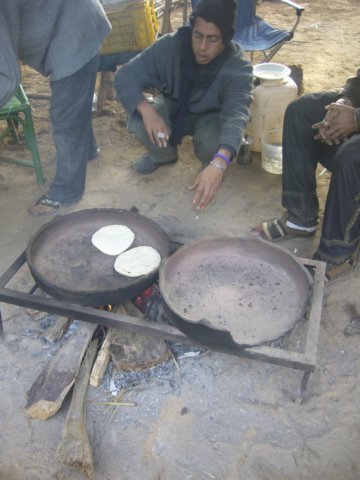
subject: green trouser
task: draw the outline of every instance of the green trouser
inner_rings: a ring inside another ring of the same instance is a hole
[[[194,153],[204,167],[209,164],[214,154],[218,149],[218,142],[220,127],[220,117],[218,112],[210,112],[202,114],[188,114],[185,120],[184,135],[189,135],[193,136]],[[128,131],[136,136],[148,151],[148,154],[154,162],[163,164],[175,161],[178,155],[177,146],[170,146],[161,148],[153,144],[149,139],[140,115],[137,113],[129,117],[128,126]],[[170,127],[170,118],[172,113],[176,111],[178,103],[163,95],[158,95],[154,100],[153,106]]]

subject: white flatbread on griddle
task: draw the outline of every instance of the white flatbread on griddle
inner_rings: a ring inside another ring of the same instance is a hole
[[[113,225],[109,225],[102,227],[95,232],[92,236],[91,241],[93,245],[97,248],[103,253],[109,255],[118,255],[128,249],[132,244],[135,238],[135,234],[131,229],[124,225],[119,225],[115,224]]]
[[[128,250],[119,255],[115,261],[114,267],[117,272],[123,275],[131,277],[136,277],[148,274],[156,270],[159,266],[161,261],[161,257],[158,251],[152,247],[148,246],[140,246]]]

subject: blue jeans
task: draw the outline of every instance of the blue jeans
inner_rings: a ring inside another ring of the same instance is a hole
[[[287,212],[289,221],[305,227],[315,226],[318,222],[319,205],[316,189],[316,170],[318,163],[326,167],[332,174],[326,201],[320,241],[317,253],[317,257],[330,263],[341,263],[352,255],[360,242],[360,134],[355,134],[348,140],[338,145],[329,146],[314,139],[315,131],[310,127],[315,123],[320,122],[324,117],[326,112],[323,108],[340,97],[339,91],[330,91],[306,95],[292,102],[286,110],[284,121],[283,144],[283,171],[282,182],[283,186],[282,203]]]
[[[50,81],[51,90],[50,115],[53,131],[53,136],[56,149],[56,173],[48,192],[50,198],[63,204],[77,203],[82,198],[85,187],[87,161],[95,156],[97,148],[92,126],[92,105],[98,65],[98,54],[93,59],[72,75],[57,81]]]

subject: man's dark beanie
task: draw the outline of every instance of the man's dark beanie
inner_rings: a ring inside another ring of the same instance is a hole
[[[237,3],[233,0],[198,0],[189,18],[190,23],[193,27],[196,18],[199,17],[203,18],[207,22],[213,22],[219,29],[221,31],[223,42],[226,46],[230,42],[234,34],[235,30],[234,26],[236,15]]]

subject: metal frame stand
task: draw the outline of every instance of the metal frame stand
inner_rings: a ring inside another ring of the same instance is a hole
[[[196,345],[202,348],[209,349],[208,345],[203,345],[197,341],[193,340],[171,325],[161,324],[114,312],[98,310],[92,307],[81,306],[35,295],[37,288],[36,283],[27,293],[5,287],[26,262],[26,252],[24,251],[0,278],[0,302],[6,303],[62,316],[66,316],[112,328],[121,328],[132,332],[150,336],[177,343]],[[272,347],[263,345],[245,348],[211,347],[211,350],[262,361],[272,364],[304,371],[300,386],[300,396],[302,397],[307,385],[310,374],[316,367],[317,346],[319,337],[325,278],[325,263],[313,260],[300,258],[299,260],[306,266],[312,268],[314,272],[314,281],[307,324],[307,331],[303,353],[288,350],[278,347]],[[2,315],[0,310],[0,335],[3,335]]]

